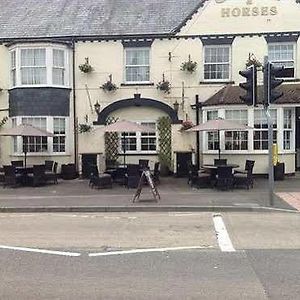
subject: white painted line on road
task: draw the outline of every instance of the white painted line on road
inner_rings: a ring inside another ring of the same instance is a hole
[[[214,214],[213,216],[213,220],[217,238],[220,249],[224,252],[234,252],[235,250],[230,239],[229,235],[227,231],[221,215],[219,214]]]
[[[67,252],[50,250],[40,249],[32,248],[20,247],[16,247],[10,246],[0,245],[0,249],[4,249],[20,251],[31,252],[47,254],[56,255],[66,256],[70,256],[77,257],[81,255],[80,253]]]
[[[102,256],[111,256],[115,255],[132,254],[144,253],[157,252],[175,251],[186,250],[199,249],[203,249],[212,248],[212,246],[188,246],[186,247],[178,247],[158,248],[151,248],[139,249],[114,251],[105,252],[95,253],[90,253],[87,255],[91,257]]]

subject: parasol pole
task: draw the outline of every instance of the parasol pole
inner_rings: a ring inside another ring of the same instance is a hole
[[[28,138],[27,136],[23,136],[24,146],[24,163],[26,169],[27,161],[27,152]]]
[[[221,148],[220,145],[221,147],[220,142],[220,130],[218,130],[218,150],[219,160],[221,157]]]
[[[125,159],[126,153],[126,146],[125,142],[126,142],[125,136],[125,132],[122,133],[123,143],[123,163],[125,168],[126,162],[126,157]]]

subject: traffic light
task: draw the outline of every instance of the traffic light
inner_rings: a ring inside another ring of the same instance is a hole
[[[284,94],[275,88],[282,84],[284,80],[276,78],[281,76],[283,69],[285,68],[283,66],[279,67],[274,66],[271,62],[267,62],[264,67],[264,105],[267,106],[271,103],[273,103]]]
[[[246,103],[247,105],[252,106],[252,105],[256,106],[257,102],[257,70],[256,66],[253,65],[244,71],[238,71],[241,76],[246,78],[246,82],[238,84],[242,89],[246,90],[246,95],[240,96],[240,99]]]

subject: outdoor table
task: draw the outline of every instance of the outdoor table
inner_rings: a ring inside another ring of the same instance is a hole
[[[215,180],[218,167],[228,167],[233,169],[235,168],[239,168],[239,166],[238,164],[234,164],[218,165],[211,164],[207,164],[202,166],[202,169],[204,169],[210,172],[211,180],[211,181]],[[200,172],[202,171],[197,171]]]

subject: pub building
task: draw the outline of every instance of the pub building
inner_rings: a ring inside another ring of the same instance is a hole
[[[40,163],[47,159],[55,160],[61,164],[74,163],[79,171],[84,173],[87,164],[96,163],[101,171],[105,169],[108,150],[112,142],[106,139],[102,127],[116,120],[129,120],[155,128],[152,133],[130,132],[125,134],[127,162],[134,162],[143,158],[149,159],[152,164],[159,159],[161,136],[158,121],[167,116],[171,122],[171,140],[172,170],[177,174],[185,174],[184,163],[190,159],[201,164],[210,163],[217,157],[220,145],[222,158],[242,166],[248,158],[255,160],[254,174],[266,174],[268,169],[267,123],[261,104],[256,107],[248,106],[239,99],[244,92],[238,85],[245,80],[239,74],[250,62],[263,63],[265,55],[276,66],[285,66],[281,77],[285,80],[280,88],[285,94],[269,107],[274,124],[274,140],[277,144],[279,161],[284,163],[286,174],[293,174],[300,166],[300,88],[299,84],[300,72],[299,30],[300,6],[295,0],[183,0],[122,0],[118,1],[102,0],[87,0],[83,2],[62,0],[56,2],[55,8],[51,0],[32,1],[0,0],[0,122],[5,116],[10,117],[2,128],[7,128],[24,123],[28,123],[54,133],[54,137],[33,137],[28,142],[28,164]],[[220,141],[216,132],[203,132],[196,138],[197,133],[189,133],[182,129],[186,123],[200,123],[220,117],[247,125],[252,128],[245,131],[226,131],[220,133]],[[23,142],[21,137],[0,137],[0,165],[23,158]],[[258,69],[258,100],[262,104],[262,89],[263,73]],[[121,145],[117,145],[117,150],[122,154]]]

